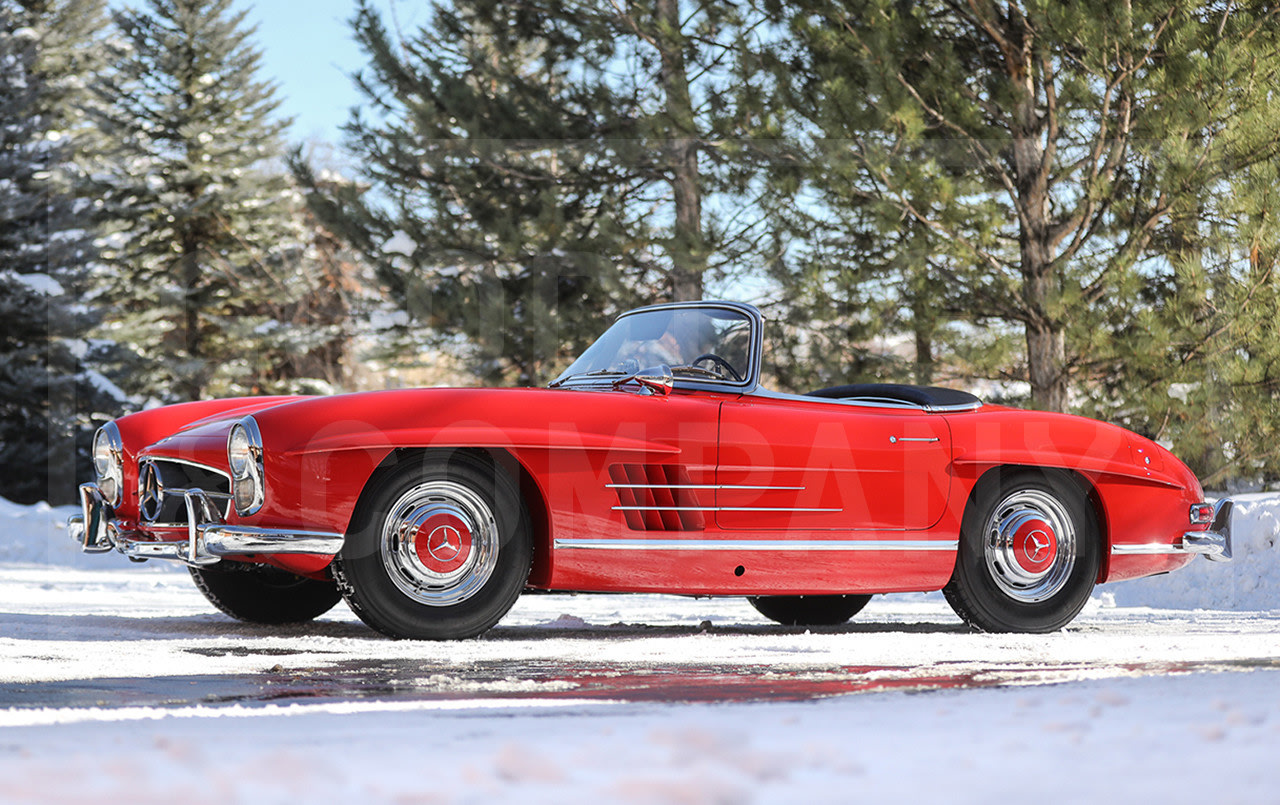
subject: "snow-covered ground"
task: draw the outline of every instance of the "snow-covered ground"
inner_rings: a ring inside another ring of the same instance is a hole
[[[245,626],[213,612],[179,567],[79,554],[59,526],[69,511],[0,503],[0,802],[280,802],[349,800],[399,802],[832,802],[940,799],[952,802],[1079,801],[1257,802],[1274,800],[1280,784],[1280,596],[1280,495],[1243,497],[1235,510],[1236,562],[1222,566],[1202,561],[1168,576],[1101,587],[1081,617],[1064,632],[1042,637],[968,633],[937,595],[881,596],[845,628],[806,631],[769,626],[741,600],[696,600],[656,596],[524,596],[503,624],[480,640],[436,644],[387,641],[367,630],[341,605],[315,624],[284,629]]]

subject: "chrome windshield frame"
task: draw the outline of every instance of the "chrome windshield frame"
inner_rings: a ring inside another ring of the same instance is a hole
[[[759,387],[763,356],[763,317],[757,308],[749,304],[725,301],[688,301],[645,306],[622,313],[615,319],[614,324],[628,317],[654,311],[699,309],[724,310],[740,314],[748,321],[749,333],[748,364],[742,381],[709,379],[675,375],[674,384],[676,389],[688,389],[737,394],[750,394]],[[611,374],[597,374],[562,377],[551,383],[556,388],[587,390],[614,389],[617,380],[627,376],[623,371]]]

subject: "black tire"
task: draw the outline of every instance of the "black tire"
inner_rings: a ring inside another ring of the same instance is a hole
[[[953,576],[943,592],[956,613],[971,626],[987,632],[1045,633],[1059,630],[1073,619],[1088,601],[1099,571],[1101,538],[1096,516],[1081,485],[1063,471],[995,471],[981,479],[964,513],[957,561]]]
[[[331,568],[348,606],[370,627],[390,637],[413,639],[457,639],[473,637],[489,629],[506,614],[523,590],[531,566],[532,544],[530,519],[514,481],[500,468],[478,455],[432,453],[401,464],[377,479],[356,512],[344,546]]]
[[[264,624],[289,624],[309,621],[329,611],[342,597],[333,581],[304,578],[272,566],[224,561],[214,566],[203,568],[189,567],[190,573],[197,587],[211,604],[224,613],[240,621]]]
[[[871,599],[871,595],[809,595],[805,596],[766,596],[748,597],[748,602],[764,616],[780,624],[791,626],[831,626],[843,624],[863,609]]]

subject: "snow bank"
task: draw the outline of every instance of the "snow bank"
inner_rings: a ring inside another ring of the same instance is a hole
[[[1233,516],[1234,560],[1229,563],[1215,563],[1199,558],[1186,568],[1167,575],[1101,586],[1096,594],[1104,604],[1181,609],[1222,609],[1248,611],[1280,610],[1280,493],[1237,495]],[[44,503],[25,507],[0,498],[0,563],[53,565],[93,569],[137,566],[118,554],[84,555],[67,536],[65,520],[77,511],[75,507],[53,508]],[[149,562],[142,566],[156,573],[181,569],[167,563]]]
[[[103,569],[139,566],[117,552],[96,555],[84,554],[69,537],[66,527],[67,519],[80,510],[74,506],[51,507],[45,503],[22,505],[0,498],[0,564],[32,564],[74,567],[88,569]],[[165,563],[149,562],[144,566],[157,568]]]

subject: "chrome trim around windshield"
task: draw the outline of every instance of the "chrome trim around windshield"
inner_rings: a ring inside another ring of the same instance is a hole
[[[753,393],[758,388],[762,367],[763,345],[763,316],[757,308],[749,304],[736,302],[700,300],[668,303],[647,306],[627,311],[616,317],[615,323],[629,316],[659,310],[709,308],[734,311],[745,315],[749,323],[750,333],[749,360],[744,380],[740,382],[729,380],[720,381],[704,380],[674,376],[675,388],[747,394]],[[549,387],[579,390],[609,390],[618,379],[627,377],[626,373],[619,373],[572,376],[554,381]]]

